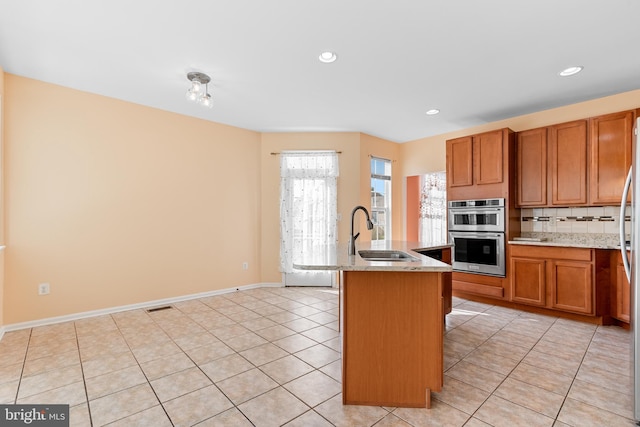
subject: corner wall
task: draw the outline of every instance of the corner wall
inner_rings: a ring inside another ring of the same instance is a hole
[[[4,100],[6,245],[3,325],[258,283],[260,279],[260,134],[20,77],[6,73]],[[37,292],[39,283],[50,283],[51,293],[40,297]],[[249,263],[249,271],[241,270],[244,261]]]

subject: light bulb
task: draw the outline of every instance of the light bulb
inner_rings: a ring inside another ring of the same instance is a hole
[[[191,90],[195,92],[196,93],[200,93],[201,89],[202,89],[202,85],[200,81],[196,79],[192,80],[192,86]]]
[[[211,95],[208,93],[204,93],[198,100],[198,102],[205,107],[210,108],[214,107],[213,106],[213,103]]]
[[[198,92],[193,91],[193,88],[190,88],[186,93],[186,98],[191,101],[197,101],[198,97]]]

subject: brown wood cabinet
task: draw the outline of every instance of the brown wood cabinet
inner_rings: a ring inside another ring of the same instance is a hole
[[[443,300],[443,281],[446,273],[432,272],[362,271],[344,271],[341,295],[343,344],[342,349],[342,396],[344,404],[401,407],[431,407],[431,392],[440,392],[443,384],[443,331],[444,325]]]
[[[473,137],[469,136],[448,141],[446,146],[447,172],[447,186],[451,187],[468,186],[473,185]]]
[[[558,206],[586,205],[587,201],[587,120],[581,120],[572,122],[555,125],[548,128],[549,144],[548,158],[550,171],[551,193],[551,205]]]
[[[520,206],[547,206],[547,127],[530,130],[518,133],[516,141],[516,174],[518,187],[517,190],[517,204]]]
[[[512,245],[510,262],[511,268],[511,301],[519,303],[576,313],[595,315],[595,255],[593,249],[516,245]]]
[[[620,251],[613,251],[611,257],[611,281],[612,285],[611,302],[611,316],[614,318],[626,323],[630,323],[630,287],[629,282],[627,279]]]
[[[589,120],[590,140],[590,184],[589,188],[590,204],[595,205],[619,205],[625,179],[631,163],[632,136],[634,121],[634,111],[626,111],[592,118]]]
[[[532,305],[546,307],[546,267],[547,261],[544,259],[538,259],[512,256],[511,261],[511,280],[512,286],[511,297],[512,301]]]
[[[625,111],[541,128],[522,131],[517,134],[516,155],[517,207],[566,206],[592,206],[619,205],[624,183],[631,161],[632,132],[636,111]]]
[[[477,135],[473,137],[474,163],[475,183],[479,185],[502,183],[505,180],[504,175],[503,160],[504,156],[503,141],[503,130],[498,130]]]
[[[551,276],[549,293],[550,297],[549,306],[552,308],[567,311],[577,312],[587,314],[594,314],[594,297],[593,266],[591,262],[558,260],[553,260],[550,264]],[[591,252],[588,248],[586,251]]]
[[[509,146],[513,139],[513,132],[508,129],[501,129],[485,133],[448,140],[446,146],[447,191],[449,200],[497,197],[505,197],[508,192],[508,176],[510,151]]]

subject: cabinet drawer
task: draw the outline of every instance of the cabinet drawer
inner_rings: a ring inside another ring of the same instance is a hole
[[[576,248],[549,246],[527,245],[517,245],[509,245],[511,256],[517,257],[540,258],[549,258],[565,260],[585,261],[588,262],[592,260],[593,253],[593,249],[587,248]]]

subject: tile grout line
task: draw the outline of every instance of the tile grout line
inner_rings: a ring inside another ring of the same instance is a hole
[[[563,398],[562,403],[559,408],[554,421],[561,422],[558,418],[566,402],[569,397],[568,396],[574,384],[580,370],[588,352],[590,346],[596,333],[598,326],[593,331],[589,340],[589,343],[586,348],[574,375],[565,395]]]
[[[495,393],[501,385],[502,385],[524,360],[529,353],[534,349],[535,345],[539,343],[545,335],[557,321],[557,318],[552,324],[548,326],[544,332],[528,350],[526,353],[510,371],[490,393],[486,399],[482,402],[465,423],[465,424],[469,422],[486,402],[493,396],[500,398],[500,396],[495,395]],[[455,366],[487,342],[515,320],[519,318],[524,314],[531,314],[526,312],[518,314],[515,318],[510,320],[507,324],[502,327],[470,352],[466,354],[463,358],[447,369],[447,371]],[[516,405],[539,414],[548,418],[552,418],[548,416],[525,406],[509,401]],[[472,318],[453,328],[452,330],[467,323],[477,317],[477,315]],[[476,365],[482,368],[501,374],[501,373],[479,365]],[[484,313],[492,308],[489,308],[481,312]],[[468,385],[477,388],[474,385],[466,383]],[[538,387],[530,383],[529,385],[536,387]],[[475,364],[472,362],[466,362],[468,363]],[[558,418],[556,414],[556,418],[554,421]],[[542,390],[549,391],[541,388]],[[560,412],[561,406],[558,412]],[[507,343],[513,345],[515,344]]]
[[[74,333],[76,341],[78,356],[82,377],[86,401],[86,405],[89,418],[90,426],[93,427],[93,418],[89,400],[87,385],[86,377],[85,377],[83,361],[81,351],[76,322],[74,320],[73,325]]]
[[[168,420],[172,426],[176,426],[173,421],[167,412],[155,389],[153,387],[146,373],[142,367],[131,346],[122,332],[120,326],[115,318],[113,318],[113,315],[110,315],[117,329],[122,337],[137,365],[140,370],[144,376],[147,382],[147,384],[154,394],[160,406],[167,417]],[[113,422],[121,420],[142,412],[151,408],[147,408],[137,412],[133,414],[130,414]],[[148,315],[147,311],[141,311],[149,317],[152,322],[157,323],[153,317]],[[157,326],[162,329],[158,324]],[[131,388],[136,387],[132,386]]]
[[[32,337],[33,332],[33,328],[30,328],[29,332],[29,336],[24,352],[24,354],[22,362],[22,367],[18,381],[18,385],[16,389],[14,403],[17,404],[18,400],[19,392],[22,385],[22,383],[24,372],[26,365],[29,348]]]

